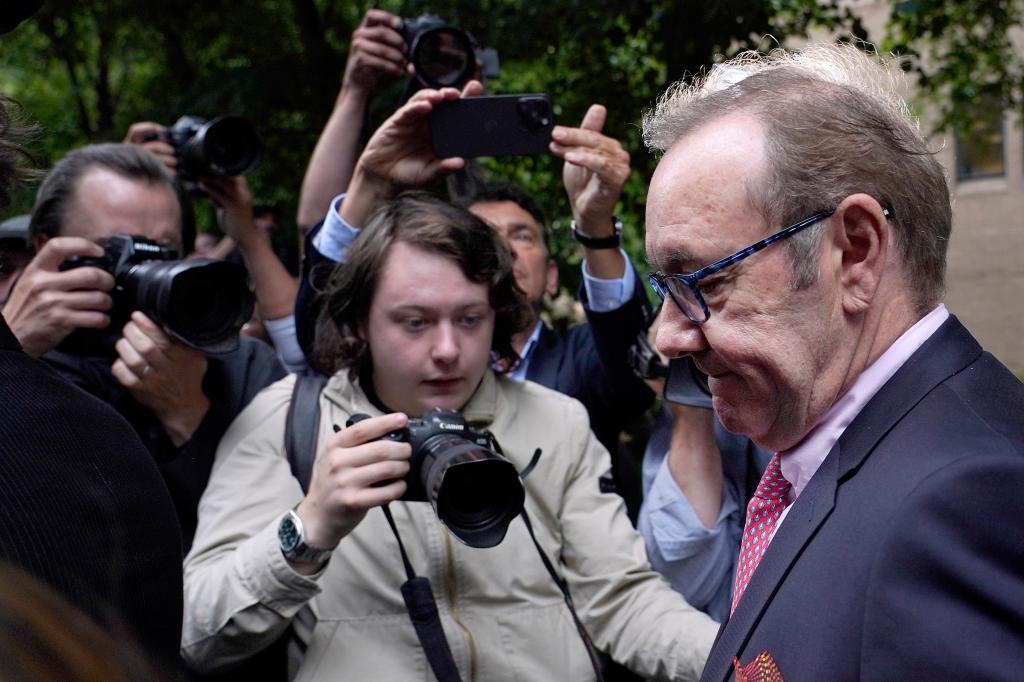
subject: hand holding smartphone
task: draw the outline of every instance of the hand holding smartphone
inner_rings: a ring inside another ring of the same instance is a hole
[[[548,153],[554,121],[551,100],[546,94],[520,94],[491,96],[469,97],[441,102],[430,113],[430,123],[433,152],[439,158],[520,155],[536,155]]]

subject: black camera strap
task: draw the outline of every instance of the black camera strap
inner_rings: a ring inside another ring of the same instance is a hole
[[[411,621],[432,669],[439,682],[462,682],[443,631],[436,603],[429,581],[425,577],[416,576],[388,506],[383,504],[382,509],[396,539],[408,580],[400,588]],[[297,478],[304,493],[308,491],[316,452],[317,432],[320,415],[319,396],[326,382],[326,377],[297,375],[286,420],[285,437],[286,456],[293,474]],[[335,433],[340,429],[334,424]]]
[[[562,594],[580,637],[585,647],[596,677],[597,682],[603,682],[602,666],[595,646],[584,625],[578,616],[567,584],[556,572],[552,563],[537,540],[527,513],[524,507],[521,516],[536,549],[545,567]]]
[[[454,659],[444,633],[436,603],[428,578],[416,576],[388,505],[384,504],[381,508],[398,544],[407,577],[407,581],[400,588],[411,621],[432,669],[439,682],[460,682],[461,678],[455,665]]]
[[[520,515],[545,568],[561,593],[589,657],[597,682],[604,682],[600,659],[596,648],[584,625],[577,614],[568,585],[557,573],[552,563],[537,539],[528,515],[524,506]],[[537,448],[526,467],[519,474],[520,479],[525,483],[525,479],[534,469],[538,463],[542,453],[541,449]],[[495,451],[504,456],[500,444],[491,431],[485,431]]]

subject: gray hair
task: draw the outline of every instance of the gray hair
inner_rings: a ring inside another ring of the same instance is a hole
[[[53,166],[39,187],[31,216],[30,235],[52,237],[60,235],[65,213],[72,201],[78,180],[93,168],[105,169],[129,179],[148,184],[166,185],[170,191],[174,191],[174,180],[168,169],[150,152],[141,147],[129,144],[106,143],[90,145],[71,151]]]
[[[905,84],[897,65],[849,45],[818,44],[793,53],[778,49],[767,55],[749,51],[688,82],[680,81],[669,88],[643,119],[643,137],[649,149],[663,151],[710,121],[738,111],[751,114],[764,125],[768,166],[756,186],[749,188],[751,204],[774,226],[783,227],[817,211],[835,208],[848,195],[864,192],[895,214],[890,220],[896,245],[907,268],[919,310],[931,309],[941,298],[944,286],[945,258],[952,222],[949,191],[943,170],[930,151],[899,89]],[[787,240],[795,288],[806,287],[818,278],[816,254],[822,231],[812,228]]]

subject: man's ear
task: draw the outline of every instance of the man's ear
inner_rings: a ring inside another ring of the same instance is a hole
[[[855,194],[848,197],[837,207],[834,216],[837,226],[833,236],[835,246],[840,254],[839,279],[844,310],[851,315],[860,314],[867,309],[877,292],[886,266],[886,258],[892,242],[891,228],[881,205],[868,194]]]
[[[545,291],[548,295],[554,297],[558,292],[558,267],[555,259],[549,257],[547,264],[546,282]]]

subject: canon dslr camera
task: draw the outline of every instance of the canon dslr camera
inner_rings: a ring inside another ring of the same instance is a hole
[[[430,501],[438,517],[457,538],[467,545],[479,548],[494,547],[503,540],[510,522],[522,512],[525,494],[519,475],[512,463],[491,450],[492,437],[488,434],[470,429],[459,412],[434,408],[426,412],[419,418],[410,419],[406,428],[384,435],[381,439],[410,443],[412,447],[409,472],[405,478],[407,490],[401,499],[407,501]],[[369,415],[357,414],[349,418],[348,425],[367,419]]]
[[[167,330],[170,335],[188,346],[209,353],[227,352],[238,348],[240,328],[252,317],[254,301],[245,270],[237,264],[209,259],[177,260],[177,252],[148,239],[126,235],[114,235],[104,243],[105,254],[102,258],[72,257],[63,262],[61,270],[90,266],[100,268],[115,278],[111,322],[100,345],[108,353],[132,311],[139,310]],[[76,330],[75,338],[81,340],[92,330]]]

